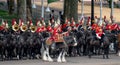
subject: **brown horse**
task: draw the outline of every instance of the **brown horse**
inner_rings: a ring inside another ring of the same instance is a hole
[[[118,50],[118,56],[120,56],[120,32],[118,35],[118,48],[119,52]]]

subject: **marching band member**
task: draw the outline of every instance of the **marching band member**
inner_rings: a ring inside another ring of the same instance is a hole
[[[41,25],[42,26],[40,22],[38,25],[37,23],[37,30],[36,31],[37,33],[41,33],[42,31]]]
[[[36,25],[36,26],[40,26],[41,24],[40,20],[37,20]]]
[[[9,26],[8,23],[9,22],[5,21],[5,26],[8,30]]]
[[[12,19],[12,25],[18,24],[17,23],[15,19]]]
[[[27,23],[28,26],[32,26],[33,24],[32,20],[28,20]]]
[[[106,19],[106,16],[104,16],[104,21],[107,26],[108,23]]]
[[[84,21],[84,20],[83,16],[82,19],[76,24],[77,30],[82,30]]]
[[[74,27],[76,24],[73,18],[72,18],[71,22],[73,22],[69,25],[72,27]]]
[[[70,24],[69,19],[66,19],[66,21],[62,26],[63,33],[64,32],[66,32],[68,27],[70,26]]]
[[[42,32],[45,32],[46,30],[46,25],[43,19],[42,22],[42,27],[41,25]]]
[[[53,29],[52,29],[50,21],[48,22],[47,31],[51,33],[53,32]]]
[[[95,16],[95,23],[98,23],[98,18],[99,17]]]
[[[22,27],[20,26],[24,25],[23,20],[21,19],[19,19],[19,26]]]
[[[92,18],[88,17],[87,24],[87,29],[91,29],[91,19]]]
[[[102,34],[104,34],[104,33],[102,28],[98,26],[96,29],[96,35],[98,39],[101,39]]]

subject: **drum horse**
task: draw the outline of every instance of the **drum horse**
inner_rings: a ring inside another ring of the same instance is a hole
[[[43,53],[43,60],[46,61],[53,62],[53,60],[50,56],[49,51],[50,47],[51,47],[55,45],[56,45],[55,48],[55,50],[60,49],[60,51],[59,55],[57,59],[57,62],[66,62],[65,55],[68,50],[68,46],[76,46],[77,44],[76,37],[74,36],[69,35],[71,36],[66,36],[64,35],[68,33],[69,32],[65,32],[60,34],[59,34],[55,36],[56,40],[52,41],[54,40],[50,40],[52,39],[49,37],[44,40],[44,47],[45,49]]]

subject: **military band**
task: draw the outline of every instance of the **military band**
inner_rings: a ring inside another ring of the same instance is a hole
[[[111,23],[108,21],[106,21],[106,16],[104,16],[103,25],[101,26],[99,25],[97,19],[98,21],[97,17],[96,15],[95,19],[96,18],[95,22],[92,26],[91,24],[90,17],[87,18],[86,25],[85,23],[84,25],[85,21],[83,17],[79,22],[75,22],[73,18],[71,19],[71,23],[69,19],[66,19],[65,23],[63,25],[59,23],[61,23],[58,19],[56,22],[53,18],[53,17],[49,20],[51,21],[46,22],[48,23],[47,25],[44,21],[44,19],[40,20],[37,20],[35,26],[32,21],[32,20],[27,21],[27,23],[23,23],[25,22],[21,19],[19,19],[19,23],[17,23],[16,19],[13,19],[11,22],[11,26],[12,24],[11,29],[8,25],[8,22],[6,21],[2,21],[2,24],[0,26],[0,33],[1,41],[3,41],[3,39],[7,39],[8,38],[3,38],[4,36],[8,37],[6,36],[11,33],[11,35],[16,35],[14,36],[20,35],[22,35],[24,33],[29,32],[33,34],[37,34],[36,36],[38,35],[39,37],[39,34],[42,34],[43,38],[46,38],[43,36],[47,36],[43,33],[49,33],[49,35],[48,36],[51,41],[58,42],[62,42],[63,37],[66,37],[72,35],[74,36],[79,30],[83,31],[87,30],[92,31],[94,31],[93,34],[96,37],[101,40],[102,35],[106,34],[105,30],[106,31],[110,31],[108,32],[113,33],[116,35],[120,32],[120,25],[114,22],[115,23]],[[16,42],[17,45],[20,42]],[[33,40],[36,41],[36,39]],[[13,48],[12,52],[14,50]],[[21,36],[17,36],[19,37]],[[48,42],[50,42],[49,40]],[[33,49],[32,51],[34,51]],[[28,37],[29,39],[29,36]]]

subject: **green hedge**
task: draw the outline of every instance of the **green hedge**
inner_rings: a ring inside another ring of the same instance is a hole
[[[0,11],[0,19],[3,19],[8,21],[8,25],[11,26],[11,20],[15,18],[16,19],[17,19],[17,15],[16,14],[10,15],[9,15],[7,11],[1,10]],[[1,21],[0,23],[1,25]]]

